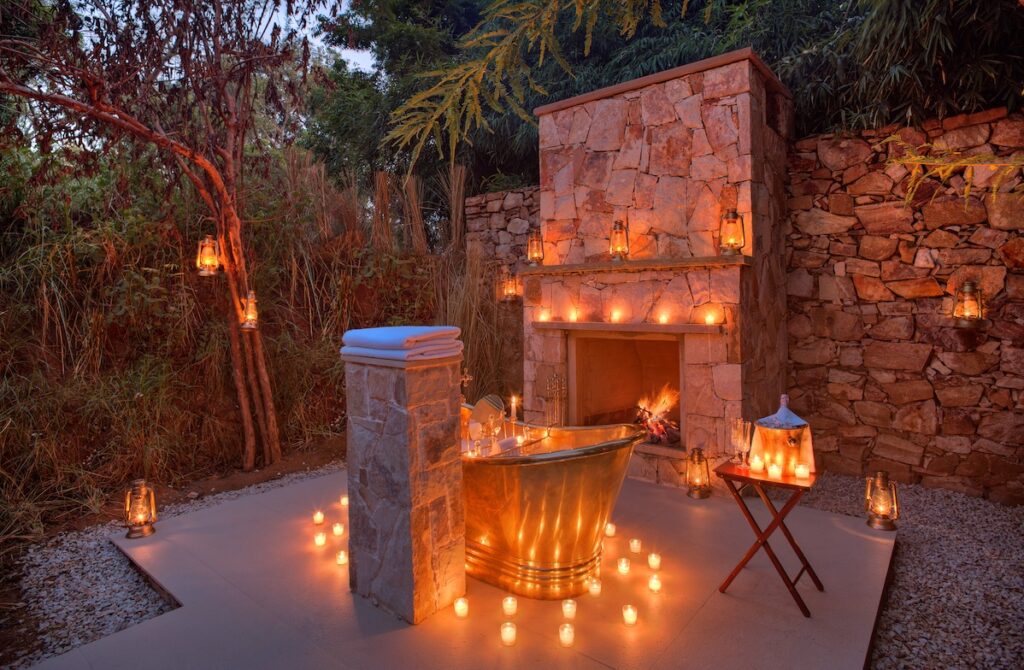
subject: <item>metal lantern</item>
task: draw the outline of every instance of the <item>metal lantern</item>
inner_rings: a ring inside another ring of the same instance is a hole
[[[510,265],[503,265],[499,271],[497,284],[498,292],[498,296],[501,301],[510,302],[515,301],[519,296],[519,284],[518,279],[513,269]]]
[[[143,479],[133,480],[131,487],[126,491],[124,506],[124,519],[128,531],[125,537],[132,538],[137,538],[149,536],[155,531],[153,524],[157,519],[155,493],[152,487]]]
[[[621,220],[615,220],[610,235],[609,253],[613,261],[621,261],[628,257],[629,253],[629,244],[628,225]]]
[[[803,460],[801,456],[801,448],[805,432],[808,424],[788,408],[789,396],[783,393],[780,398],[780,409],[773,415],[759,419],[755,423],[764,462],[766,469],[773,464],[780,466],[782,474],[789,476],[795,476],[796,465]]]
[[[687,496],[694,498],[702,499],[708,497],[711,491],[709,467],[708,462],[701,448],[695,448],[691,450],[689,458],[687,459],[686,478],[688,489]]]
[[[732,208],[725,212],[721,218],[719,242],[720,255],[735,255],[739,254],[745,243],[744,222],[742,216],[738,213],[736,209]]]
[[[243,301],[243,315],[240,327],[244,330],[254,330],[258,329],[258,319],[257,302],[254,290],[249,290],[247,296]]]
[[[956,328],[977,329],[983,325],[984,319],[984,305],[982,292],[976,282],[967,279],[956,291],[953,315]]]
[[[899,517],[899,506],[896,483],[890,480],[887,471],[878,471],[875,476],[866,478],[865,499],[865,509],[868,513],[867,525],[875,529],[884,530],[896,530],[895,522]]]
[[[216,275],[220,267],[220,256],[219,245],[212,235],[206,235],[199,243],[196,261],[199,276],[212,276]]]
[[[544,252],[543,241],[539,230],[535,230],[529,235],[527,245],[527,257],[528,261],[531,266],[536,266],[542,263],[544,259]]]

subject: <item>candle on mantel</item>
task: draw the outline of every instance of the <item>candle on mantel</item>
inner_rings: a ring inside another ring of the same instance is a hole
[[[617,569],[620,574],[625,575],[629,573],[630,569],[630,560],[627,558],[619,558],[617,564]]]
[[[501,641],[504,646],[513,646],[516,641],[516,624],[512,622],[503,622],[500,627]]]
[[[625,605],[622,609],[624,624],[631,627],[637,623],[638,613],[636,608],[631,605]]]
[[[611,313],[610,318],[611,322],[616,323],[620,322],[622,318],[622,313],[619,309],[614,309]]]
[[[517,599],[513,596],[506,596],[502,602],[502,611],[504,615],[510,617],[515,615],[517,611]]]
[[[539,314],[539,321],[544,322],[550,321],[551,316],[550,314],[550,310],[546,309],[542,309]]]
[[[608,522],[605,527],[605,537],[614,537],[616,533],[616,527],[614,523]]]
[[[664,325],[669,322],[669,315],[665,312],[661,312],[658,317],[658,323]]]
[[[758,455],[754,455],[751,459],[749,464],[749,468],[752,473],[757,473],[759,474],[764,472],[765,466],[764,460]]]
[[[559,641],[562,647],[571,647],[574,643],[574,626],[570,623],[564,623],[559,626]]]
[[[340,503],[342,507],[348,507],[349,505],[349,497],[347,494],[343,495],[342,495],[340,499]]]
[[[655,570],[659,570],[661,566],[661,557],[659,553],[651,552],[648,557],[648,564],[650,569]]]
[[[633,538],[629,540],[629,550],[633,553],[640,553],[642,545],[641,540],[637,538]]]
[[[810,473],[808,464],[804,463],[797,463],[795,467],[795,477],[798,479],[809,479]]]
[[[770,463],[768,466],[768,477],[775,479],[780,479],[782,476],[782,467],[777,463]]]
[[[659,593],[662,586],[660,578],[658,574],[653,574],[650,578],[648,584],[649,590],[654,593]]]
[[[325,517],[323,511],[317,510],[313,516],[313,522],[316,526],[324,523]]]
[[[317,532],[314,538],[315,546],[324,546],[326,543],[326,533],[322,532]]]
[[[469,607],[468,598],[463,597],[455,599],[454,608],[455,613],[458,618],[466,618],[468,615]]]
[[[575,308],[571,308],[570,312],[569,313],[569,318],[570,322],[577,322],[578,318],[578,310]]]
[[[566,599],[562,601],[562,612],[565,619],[574,619],[576,615],[577,603],[575,599]]]
[[[336,563],[339,565],[346,565],[349,561],[347,552],[344,550],[340,550],[336,556]]]
[[[706,325],[715,325],[716,319],[714,312],[710,310],[708,310],[705,315],[704,321]]]
[[[332,528],[333,536],[340,536],[344,534],[344,525],[340,523],[335,523]]]
[[[588,586],[588,590],[591,596],[599,596],[601,592],[602,587],[601,580],[595,577],[590,579]]]

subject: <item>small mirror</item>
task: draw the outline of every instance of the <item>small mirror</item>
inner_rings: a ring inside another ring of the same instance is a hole
[[[478,400],[473,409],[470,416],[470,421],[479,423],[484,426],[490,421],[494,421],[500,423],[503,419],[505,411],[505,407],[502,399],[498,396],[493,394],[489,394]]]

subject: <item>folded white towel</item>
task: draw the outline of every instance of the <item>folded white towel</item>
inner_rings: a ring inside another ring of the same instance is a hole
[[[410,349],[426,343],[431,343],[439,340],[448,341],[457,339],[461,332],[459,328],[450,326],[396,326],[348,330],[343,336],[343,345],[350,346],[377,349]]]
[[[341,355],[356,356],[401,361],[420,360],[449,357],[459,355],[463,349],[462,341],[452,340],[444,343],[425,345],[410,349],[386,349],[350,346],[342,346]]]

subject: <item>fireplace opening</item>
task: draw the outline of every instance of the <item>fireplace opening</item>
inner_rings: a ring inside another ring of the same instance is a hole
[[[615,423],[635,423],[638,418],[638,406],[642,399],[655,400],[667,390],[671,396],[680,393],[680,374],[681,340],[675,339],[611,338],[607,337],[575,337],[571,350],[573,380],[572,387],[573,422],[582,425],[597,425]],[[682,417],[680,402],[676,401],[667,409],[662,407],[664,419],[675,425],[677,433]],[[666,444],[678,444],[678,434],[669,433],[668,439],[662,441]]]

